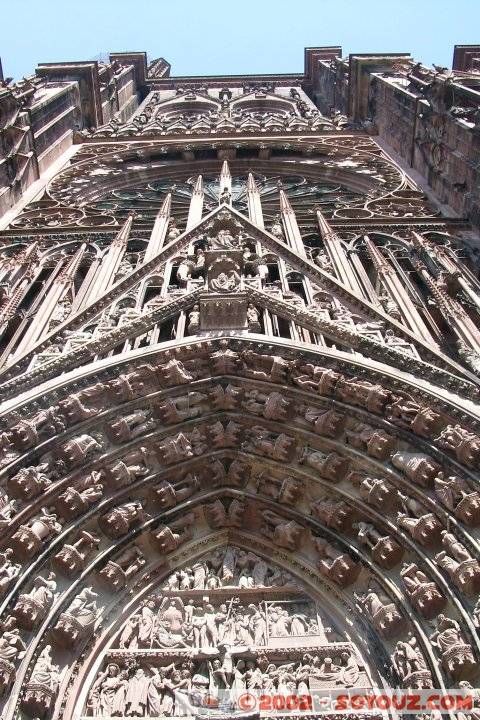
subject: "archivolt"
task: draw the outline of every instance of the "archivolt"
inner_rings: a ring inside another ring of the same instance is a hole
[[[47,642],[54,642],[54,658],[64,673],[54,713],[71,713],[97,653],[107,646],[129,608],[140,602],[168,573],[217,545],[236,544],[271,559],[300,579],[323,604],[332,594],[364,637],[375,677],[385,683],[399,682],[391,669],[383,667],[398,638],[415,635],[437,686],[450,684],[477,671],[473,648],[477,642],[473,605],[479,582],[477,526],[480,522],[480,501],[476,488],[479,457],[478,420],[472,405],[461,412],[457,397],[427,385],[416,386],[401,372],[395,382],[376,366],[341,353],[297,350],[291,345],[230,338],[228,347],[217,339],[155,352],[138,352],[75,372],[49,385],[40,399],[32,390],[20,403],[10,404],[4,417],[2,478],[7,491],[23,501],[2,528],[3,547],[13,546],[15,553],[11,582],[2,568],[3,613],[16,615],[24,628],[28,623],[19,611],[19,596],[30,591],[33,581],[53,568],[64,576],[58,579],[60,595],[26,633],[27,651],[17,668],[14,686],[26,688],[37,657]],[[84,587],[94,587],[103,610],[68,653],[57,642],[60,617]],[[457,620],[464,643],[461,658],[438,651],[429,641],[433,620],[442,611]],[[146,562],[120,586],[105,590],[98,573],[135,543]],[[451,551],[450,535],[470,560],[470,574],[450,574],[437,553]],[[82,537],[81,533],[103,536],[66,572],[61,556]],[[364,599],[370,590],[395,611],[383,625]],[[42,507],[54,508],[58,518],[44,522],[45,535],[31,542]],[[331,549],[326,556],[315,538],[323,538]],[[424,582],[412,575],[412,564],[427,577]],[[104,492],[90,495],[88,489],[101,483]],[[232,499],[237,501],[238,514],[230,513]],[[376,537],[383,539],[384,554],[377,547]],[[10,705],[4,717],[11,717],[17,709]],[[61,528],[54,524],[63,513]]]

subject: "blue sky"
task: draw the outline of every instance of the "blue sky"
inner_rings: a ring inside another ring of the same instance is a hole
[[[172,75],[197,74],[275,72],[296,72],[303,70],[303,47],[308,46],[341,44],[345,55],[351,52],[411,52],[415,59],[450,66],[454,43],[480,43],[480,0],[300,0],[221,0],[0,0],[0,52],[5,76],[19,77],[32,72],[38,62],[90,59],[112,51],[146,50],[151,58],[162,56],[172,63]]]

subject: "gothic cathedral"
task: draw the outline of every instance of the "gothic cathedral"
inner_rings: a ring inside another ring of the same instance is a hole
[[[471,689],[479,686],[480,368],[480,46],[456,46],[452,70],[415,62],[408,54],[352,54],[344,58],[340,47],[306,48],[303,74],[173,77],[166,59],[147,60],[146,53],[112,53],[108,60],[40,64],[32,77],[0,81],[0,707],[2,720],[235,717],[319,715],[315,695],[373,689]],[[421,717],[463,717],[442,707]],[[380,708],[370,718],[396,717]]]

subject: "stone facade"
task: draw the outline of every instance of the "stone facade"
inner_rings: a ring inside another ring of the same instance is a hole
[[[0,699],[2,720],[198,716],[312,711],[315,693],[362,688],[467,688],[479,682],[479,603],[480,329],[478,167],[480,47],[456,46],[452,70],[424,67],[405,54],[343,56],[336,47],[306,49],[304,74],[175,78],[163,57],[147,62],[146,53],[112,53],[108,62],[41,64],[32,77],[0,87]],[[244,706],[246,695],[276,697],[272,707]]]

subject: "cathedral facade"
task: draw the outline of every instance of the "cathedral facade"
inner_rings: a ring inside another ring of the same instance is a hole
[[[148,62],[145,53],[113,53],[108,60],[41,64],[30,78],[0,82],[0,710],[2,720],[209,716],[321,714],[316,697],[376,690],[468,691],[479,684],[480,371],[480,46],[455,46],[453,69],[423,66],[406,54],[343,54],[340,47],[306,48],[304,73],[247,76],[175,77],[163,57]],[[463,717],[442,707],[421,717]],[[380,706],[370,717],[397,717]]]

